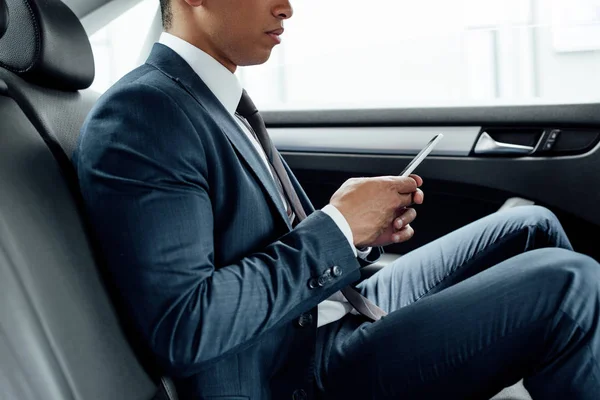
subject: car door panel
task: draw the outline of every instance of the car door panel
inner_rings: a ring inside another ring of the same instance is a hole
[[[285,152],[338,153],[361,154],[396,155],[416,155],[436,133],[443,133],[444,137],[432,151],[430,155],[451,156],[467,156],[471,151],[480,131],[481,127],[466,126],[464,127],[357,127],[301,128],[273,128],[268,132],[280,151]]]
[[[522,197],[549,208],[559,216],[576,249],[600,260],[600,253],[595,243],[600,231],[600,152],[598,142],[600,135],[600,105],[586,104],[582,105],[442,109],[274,112],[265,113],[265,118],[273,139],[317,207],[325,205],[336,189],[348,178],[360,176],[397,175],[435,133],[444,133],[445,137],[436,149],[415,171],[425,179],[426,202],[417,208],[419,216],[413,224],[416,234],[410,242],[385,249],[397,253],[405,253],[472,221],[496,211],[511,197]],[[488,131],[495,141],[534,148],[535,154],[475,154],[475,149],[482,135]],[[552,151],[543,152],[542,145],[553,130],[561,131]]]

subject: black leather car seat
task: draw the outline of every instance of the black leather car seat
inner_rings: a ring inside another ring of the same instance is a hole
[[[102,400],[148,400],[154,398],[171,398],[162,385],[157,395],[157,385],[134,352],[107,293],[79,205],[77,186],[69,159],[75,147],[82,123],[97,98],[88,88],[94,79],[94,60],[87,36],[77,17],[59,0],[0,0],[0,399],[37,400],[95,399]]]

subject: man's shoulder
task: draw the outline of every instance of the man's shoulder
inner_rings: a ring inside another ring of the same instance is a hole
[[[193,121],[191,108],[185,106],[189,101],[185,96],[185,90],[178,87],[177,83],[150,65],[143,65],[124,76],[101,96],[88,115],[81,129],[77,147],[73,159],[76,165],[86,160],[87,165],[100,165],[96,161],[110,153],[122,157],[124,153],[150,155],[167,163],[176,158],[172,154],[202,153],[198,127]]]
[[[151,100],[155,97],[165,96],[176,100],[180,97],[185,95],[185,91],[173,80],[151,65],[147,64],[143,64],[125,75],[107,90],[100,98],[98,102],[98,106],[103,106],[109,101],[121,97],[125,94],[131,98],[137,100],[136,96],[143,99]]]
[[[185,150],[192,150],[199,155],[200,139],[218,128],[202,107],[196,106],[194,101],[190,101],[190,95],[175,81],[151,65],[145,64],[127,74],[106,91],[99,99],[88,115],[81,129],[76,154],[100,155],[108,149],[117,147],[148,151],[155,148]],[[172,132],[178,132],[175,136]]]
[[[150,64],[143,64],[121,78],[100,96],[88,115],[82,129],[82,133],[99,124],[103,124],[108,120],[132,120],[132,113],[144,115],[147,120],[159,125],[170,122],[168,116],[175,113],[181,116],[199,115],[204,110],[191,107],[194,103],[189,101],[189,93],[174,80]]]
[[[79,147],[80,151],[85,147],[101,148],[103,144],[132,140],[137,137],[132,132],[143,132],[147,142],[163,137],[165,130],[189,123],[186,115],[190,113],[185,111],[180,106],[186,102],[181,93],[186,93],[178,87],[177,83],[150,65],[144,64],[124,76],[106,91],[100,97],[89,113],[81,129]]]

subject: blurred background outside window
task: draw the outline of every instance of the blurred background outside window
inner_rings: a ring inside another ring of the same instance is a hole
[[[360,0],[292,0],[296,13],[287,23],[282,45],[276,47],[269,61],[261,66],[239,68],[236,74],[262,110],[271,110],[440,107],[460,106],[583,103],[600,101],[600,0],[421,0],[417,2],[386,0],[367,2]],[[91,36],[98,73],[93,88],[101,93],[145,59],[149,43],[157,39],[161,31],[152,28],[158,9],[158,0],[144,0]]]

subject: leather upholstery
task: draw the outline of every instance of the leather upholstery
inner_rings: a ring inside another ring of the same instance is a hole
[[[26,400],[35,399],[150,399],[154,393],[156,386],[141,367],[124,336],[102,283],[82,221],[61,169],[37,131],[13,99],[0,95],[0,261],[0,375],[2,379],[1,398]]]
[[[55,155],[62,153],[60,162],[65,162],[64,167],[72,168],[69,160],[76,146],[80,129],[87,114],[97,99],[99,95],[89,90],[85,91],[59,91],[30,83],[15,74],[0,68],[0,80],[4,81],[10,96],[14,98],[49,146]]]
[[[128,399],[148,400],[155,395],[156,386],[131,347],[136,338],[127,338],[109,297],[79,210],[77,192],[69,158],[76,144],[82,122],[97,98],[96,93],[75,91],[89,85],[93,79],[93,58],[85,32],[70,10],[58,0],[0,0],[0,382],[0,397],[4,399]],[[2,37],[2,27],[8,28]]]
[[[63,90],[77,90],[89,87],[93,81],[95,72],[92,49],[83,26],[70,9],[60,0],[35,1],[31,0],[0,0],[6,8],[9,16],[8,23],[0,24],[0,33],[4,24],[6,32],[0,38],[0,66],[17,74],[27,80],[46,87]]]

